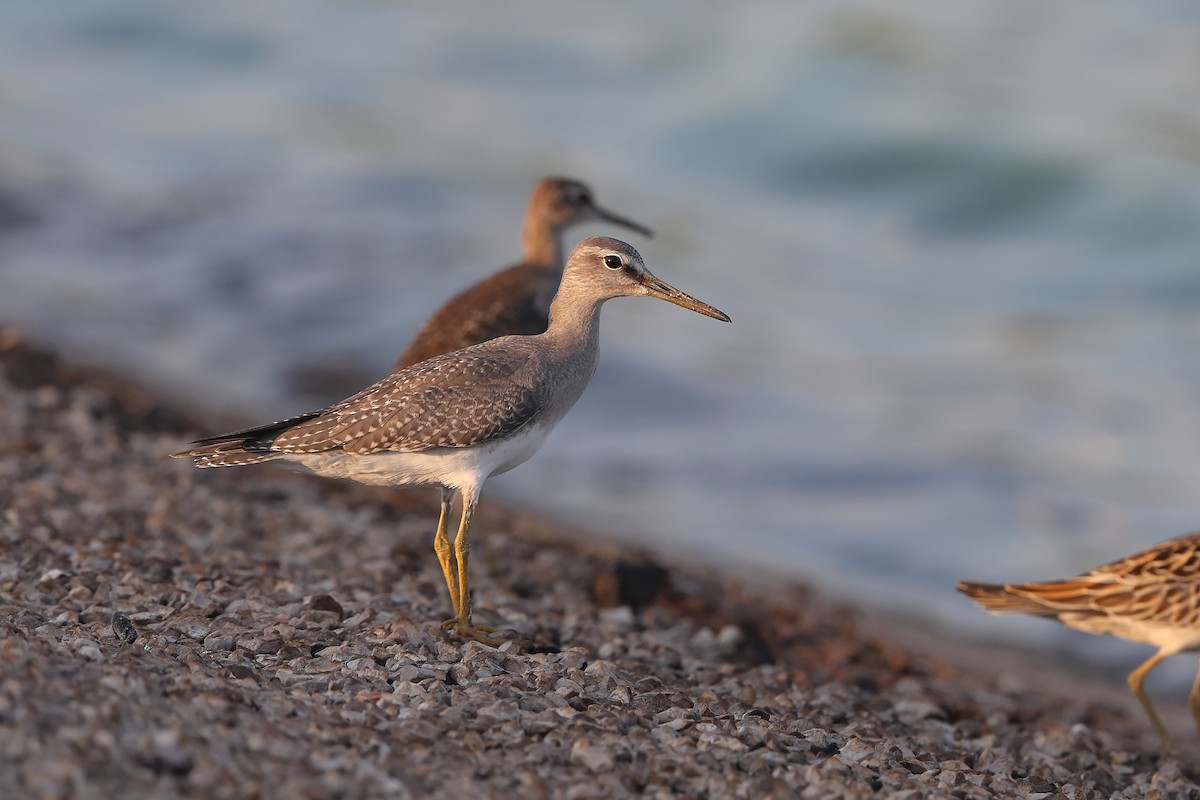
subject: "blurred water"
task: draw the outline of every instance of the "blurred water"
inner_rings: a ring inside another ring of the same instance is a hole
[[[1187,2],[939,2],[745,3],[619,2],[592,8],[536,2],[466,5],[300,2],[168,4],[139,0],[0,5],[0,319],[207,409],[265,422],[331,400],[382,373],[428,310],[462,286],[517,257],[519,220],[529,186],[545,173],[588,179],[604,204],[655,227],[660,236],[637,244],[655,273],[730,313],[731,327],[645,300],[606,307],[602,367],[585,397],[535,460],[489,484],[489,490],[634,541],[799,576],[845,596],[1002,636],[1060,637],[1052,626],[987,618],[953,593],[955,578],[1030,579],[1070,574],[1200,525],[1200,263],[1200,12]]]

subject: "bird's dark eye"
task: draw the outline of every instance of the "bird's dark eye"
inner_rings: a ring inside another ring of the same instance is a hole
[[[619,256],[610,254],[604,257],[603,261],[606,267],[614,270],[622,268],[622,261]]]

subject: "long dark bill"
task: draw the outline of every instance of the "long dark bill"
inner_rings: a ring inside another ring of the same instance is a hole
[[[651,296],[656,297],[701,314],[726,322],[731,322],[730,317],[723,312],[681,291],[652,275],[647,275],[644,285],[648,289]]]

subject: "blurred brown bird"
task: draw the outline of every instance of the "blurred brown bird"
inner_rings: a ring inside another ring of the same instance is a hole
[[[525,215],[522,236],[524,255],[520,262],[491,275],[452,297],[425,321],[392,369],[400,369],[443,354],[504,335],[535,335],[546,331],[550,303],[558,288],[564,267],[562,233],[570,226],[593,220],[604,220],[650,237],[652,233],[648,228],[597,205],[589,187],[578,181],[560,177],[547,177],[534,185]]]

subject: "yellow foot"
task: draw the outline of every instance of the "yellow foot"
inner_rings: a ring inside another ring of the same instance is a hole
[[[502,644],[507,640],[500,638],[487,636],[486,633],[493,633],[498,629],[487,625],[476,625],[468,621],[464,622],[456,618],[452,618],[444,621],[441,625],[441,629],[446,632],[452,631],[457,635],[461,637],[475,640],[487,645],[495,647]]]

